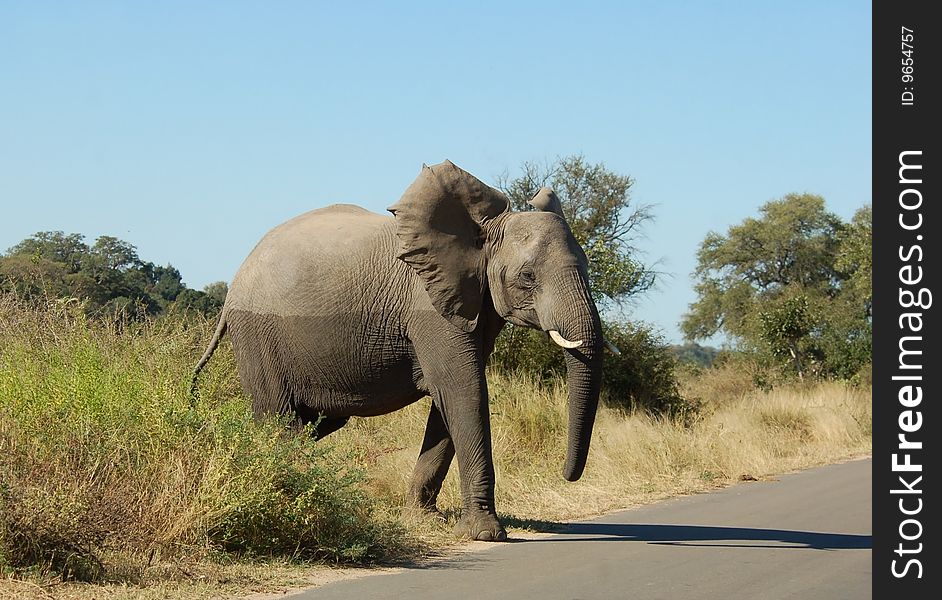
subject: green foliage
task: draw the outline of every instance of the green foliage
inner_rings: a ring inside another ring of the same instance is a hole
[[[241,436],[230,442],[238,444],[238,454],[232,458],[239,471],[227,508],[227,514],[206,532],[208,537],[227,551],[258,556],[284,556],[292,558],[325,558],[336,561],[363,561],[377,557],[383,536],[390,533],[391,523],[381,523],[371,513],[375,504],[363,491],[364,473],[358,469],[349,469],[348,464],[356,464],[352,458],[335,455],[327,445],[315,445],[310,430],[297,435],[285,427],[279,427],[261,447],[256,436]],[[239,432],[246,426],[240,416],[235,425]]]
[[[809,336],[815,325],[814,316],[810,313],[808,297],[802,293],[775,303],[767,309],[759,311],[760,336],[769,348],[773,357],[790,363],[799,377],[803,377],[802,359],[810,350],[809,346],[811,342]]]
[[[604,360],[603,383],[607,404],[628,410],[640,409],[673,417],[686,417],[697,411],[696,401],[682,396],[676,374],[676,361],[671,350],[662,337],[649,326],[633,323],[607,324],[605,328],[606,339],[620,349],[620,355],[606,353]]]
[[[842,231],[838,253],[836,259],[835,266],[845,282],[842,289],[845,296],[851,301],[862,305],[867,315],[871,316],[872,294],[872,207],[867,205],[856,212],[851,221]]]
[[[872,320],[870,314],[870,302],[861,300],[856,294],[843,292],[834,298],[816,299],[815,309],[817,316],[817,326],[811,334],[819,366],[819,374],[856,381],[858,373],[868,368],[872,355]]]
[[[712,366],[719,352],[717,349],[709,346],[703,346],[694,342],[689,342],[679,345],[672,345],[670,349],[678,364],[684,364],[702,368],[708,368]]]
[[[808,194],[791,194],[760,207],[761,218],[749,218],[728,230],[726,236],[710,232],[699,248],[695,290],[698,296],[680,325],[688,339],[703,339],[722,332],[737,342],[738,346],[802,378],[807,373],[829,377],[850,378],[870,360],[871,338],[871,260],[872,214],[869,205],[859,210],[849,225],[826,210],[822,197]]]
[[[546,333],[525,327],[517,326],[507,323],[496,340],[494,349],[489,359],[489,364],[506,373],[526,373],[540,381],[547,381],[566,372],[565,360],[562,350],[549,339]]]
[[[235,378],[232,351],[221,347],[203,375],[200,397],[190,399],[187,381],[214,325],[208,320],[161,318],[126,323],[121,334],[113,326],[86,319],[76,302],[38,310],[25,308],[20,301],[0,294],[0,569],[46,569],[67,578],[99,580],[143,572],[155,554],[166,559],[221,550],[240,554],[366,562],[402,547],[403,532],[363,490],[363,473],[352,466],[360,463],[292,431],[278,420],[256,422]]]
[[[16,245],[0,258],[0,291],[12,292],[18,297],[34,305],[41,305],[52,299],[78,298],[90,315],[138,319],[164,312],[183,295],[183,300],[177,308],[209,315],[217,314],[225,295],[225,284],[213,283],[212,294],[191,290],[183,284],[180,272],[171,265],[161,266],[140,259],[135,246],[111,236],[101,236],[90,247],[81,235],[55,231],[38,233]]]
[[[177,309],[181,309],[186,312],[195,312],[204,315],[210,315],[217,314],[222,307],[223,302],[220,302],[214,297],[204,292],[187,288],[178,295],[173,306]]]
[[[497,184],[509,198],[514,209],[520,211],[533,210],[528,201],[544,186],[552,187],[560,199],[566,219],[574,236],[586,253],[589,263],[590,286],[597,303],[620,302],[636,296],[651,288],[655,281],[655,274],[651,267],[642,263],[634,256],[637,252],[633,244],[641,232],[642,226],[653,218],[649,207],[636,205],[631,202],[630,189],[634,182],[630,177],[612,172],[602,164],[588,164],[582,156],[569,156],[545,165],[525,162],[522,166],[523,173],[514,179],[504,175]]]
[[[834,265],[838,247],[838,233],[843,229],[839,218],[825,210],[823,198],[819,196],[790,194],[783,199],[769,202],[760,208],[762,219],[747,218],[742,224],[731,227],[725,236],[712,232],[705,237],[698,252],[698,265],[695,272],[697,299],[682,322],[682,330],[689,339],[707,338],[721,331],[736,338],[754,339],[756,331],[755,315],[760,302],[776,296],[790,286],[824,292],[832,287],[837,277]]]
[[[216,281],[205,286],[202,291],[208,296],[220,307],[224,304],[226,298],[228,293],[228,284],[224,281]]]
[[[695,407],[682,398],[674,371],[676,363],[669,346],[665,344],[663,338],[647,326],[627,323],[623,325],[604,324],[605,338],[620,349],[621,355],[606,353],[603,365],[603,398],[610,405],[628,410],[639,409],[657,414],[676,415],[688,412]],[[523,374],[544,382],[551,382],[566,374],[564,351],[550,341],[545,333],[508,324],[498,338],[489,364],[505,373]]]

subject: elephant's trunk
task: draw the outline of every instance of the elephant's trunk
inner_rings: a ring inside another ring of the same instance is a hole
[[[601,352],[596,349],[595,353],[579,350],[566,350],[567,375],[569,392],[569,420],[567,456],[563,472],[564,479],[574,482],[580,478],[585,467],[598,405],[601,383]]]
[[[563,475],[567,481],[577,481],[581,476],[586,464],[600,393],[602,373],[602,351],[604,344],[599,315],[590,294],[586,277],[577,271],[567,274],[568,283],[567,292],[562,295],[566,300],[560,305],[567,308],[558,312],[556,319],[561,334],[568,340],[581,340],[582,344],[578,348],[566,349],[567,378],[569,393],[569,415],[567,455]]]

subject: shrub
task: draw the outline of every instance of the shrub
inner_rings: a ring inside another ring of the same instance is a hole
[[[619,356],[607,352],[604,361],[603,382],[607,404],[625,409],[642,409],[656,414],[687,417],[696,411],[697,401],[693,399],[688,400],[682,396],[676,374],[676,361],[671,350],[662,337],[649,326],[642,324],[627,323],[623,324],[608,324],[605,328],[606,339],[616,345],[621,352]]]
[[[0,301],[0,569],[53,571],[65,578],[96,579],[113,577],[115,573],[142,573],[155,554],[164,558],[217,550],[242,554],[364,562],[402,549],[403,532],[385,509],[362,492],[363,474],[354,461],[305,435],[295,435],[279,420],[255,421],[237,383],[230,346],[222,346],[203,375],[200,398],[189,398],[188,377],[214,325],[206,320],[154,319],[114,327],[85,320],[79,307],[61,305],[43,311],[29,311],[7,297]]]
[[[528,328],[506,324],[496,340],[494,349],[488,363],[504,373],[524,373],[529,377],[545,383],[566,372],[564,353],[548,337],[545,333]]]
[[[688,414],[695,409],[696,402],[689,402],[682,397],[675,374],[676,362],[669,346],[665,344],[663,338],[647,325],[606,323],[603,327],[606,338],[621,350],[620,356],[605,352],[603,371],[603,399],[608,405],[628,410],[641,409],[655,413],[673,416]],[[541,332],[508,324],[498,337],[490,364],[499,370],[509,373],[523,373],[546,383],[566,374],[564,353]]]

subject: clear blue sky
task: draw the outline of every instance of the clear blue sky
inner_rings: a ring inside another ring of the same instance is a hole
[[[846,218],[871,199],[871,4],[851,1],[729,2],[350,2],[55,2],[2,0],[0,8],[0,252],[41,229],[115,236],[135,244],[142,259],[178,267],[191,288],[230,278],[265,231],[300,212],[336,202],[352,202],[380,212],[397,199],[423,164],[449,159],[489,183],[526,160],[539,161],[576,153],[635,179],[633,201],[655,205],[656,219],[639,245],[666,276],[630,313],[661,328],[669,340],[680,341],[677,323],[694,298],[690,277],[698,244],[709,230],[721,231],[755,213],[760,204],[793,191],[823,194],[831,210]]]

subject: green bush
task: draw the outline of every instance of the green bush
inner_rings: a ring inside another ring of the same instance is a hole
[[[304,435],[296,435],[279,420],[255,421],[238,384],[230,346],[221,347],[201,378],[200,398],[191,399],[187,390],[191,370],[211,333],[213,323],[205,320],[153,319],[116,326],[88,322],[79,308],[67,304],[41,311],[28,310],[9,298],[0,299],[0,570],[54,572],[65,578],[92,580],[116,577],[115,573],[142,573],[155,557],[169,558],[220,551],[240,554],[363,562],[403,550],[403,532],[389,511],[365,495],[357,462]]]
[[[522,372],[545,383],[561,374],[565,375],[566,369],[563,351],[548,338],[547,334],[530,328],[514,326],[508,323],[503,329],[497,339],[488,363],[506,373]]]
[[[621,352],[619,356],[606,352],[603,379],[603,384],[608,404],[626,409],[643,409],[653,413],[671,416],[687,416],[695,412],[697,403],[692,399],[685,399],[681,394],[676,372],[677,365],[673,353],[662,337],[648,326],[641,324],[626,323],[622,324],[607,324],[605,328],[606,339],[616,345]]]

